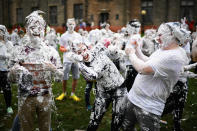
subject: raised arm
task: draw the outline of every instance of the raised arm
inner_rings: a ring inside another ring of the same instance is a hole
[[[126,53],[129,57],[129,61],[130,60],[133,66],[137,71],[138,73],[145,74],[153,74],[154,72],[154,71],[151,66],[150,66],[144,61],[140,59],[140,58],[136,56],[135,51],[133,48],[128,48],[126,49]]]
[[[79,69],[84,77],[88,80],[96,80],[98,77],[98,73],[97,73],[92,69],[89,67],[88,67],[84,64],[80,62],[77,64],[79,65]]]

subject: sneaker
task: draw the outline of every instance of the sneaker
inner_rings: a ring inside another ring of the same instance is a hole
[[[160,120],[160,123],[163,124],[167,125],[168,123],[168,122],[164,120]]]
[[[79,99],[75,94],[74,94],[69,97],[75,101],[80,101],[80,97]]]
[[[89,105],[86,107],[87,111],[89,111],[93,108],[91,107],[93,106]]]
[[[8,115],[9,114],[13,114],[13,110],[12,107],[8,107],[7,110]]]
[[[66,97],[65,93],[62,93],[61,95],[56,98],[56,100],[60,100],[60,101],[64,99]]]

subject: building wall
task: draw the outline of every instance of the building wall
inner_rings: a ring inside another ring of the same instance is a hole
[[[3,9],[3,0],[1,0],[0,3],[0,24],[4,24],[4,20]]]
[[[166,8],[167,10],[166,4],[166,0],[158,0],[160,1],[156,0],[153,0],[153,24],[158,25],[159,25],[163,22],[166,21],[166,15],[167,11]]]
[[[16,9],[19,8],[23,8],[23,20],[25,23],[25,17],[31,13],[32,7],[38,7],[46,13],[44,17],[47,22],[49,22],[49,6],[57,6],[57,24],[54,26],[60,26],[65,23],[66,19],[74,17],[74,9],[73,11],[74,4],[83,4],[83,20],[87,22],[91,22],[93,21],[95,25],[98,25],[100,20],[100,13],[109,13],[109,21],[111,25],[116,26],[123,26],[129,21],[134,18],[141,19],[141,0],[0,0],[0,24],[4,24],[8,25],[10,24],[14,25],[17,24],[17,20]],[[170,21],[180,21],[180,14],[181,10],[180,6],[181,0],[153,0],[153,9],[152,13],[153,19],[152,25],[158,25],[163,22]],[[194,0],[195,4],[194,12],[197,12],[197,0]],[[194,20],[197,20],[197,16],[194,14]],[[120,16],[118,20],[116,20],[116,15]]]
[[[131,3],[131,7],[130,10],[131,8],[130,12],[131,10],[130,19],[141,19],[141,0],[132,0]]]
[[[168,4],[167,2],[168,6],[168,12],[167,17],[168,15],[168,21],[179,21],[180,19],[180,0],[171,0]]]
[[[194,0],[195,4],[195,8],[194,11],[195,13],[193,14],[197,14],[197,0]],[[197,15],[194,15],[194,21],[195,19],[197,23]]]
[[[0,24],[2,24],[8,26],[11,24],[10,19],[9,13],[10,11],[10,3],[9,5],[10,1],[11,0],[0,0]]]
[[[84,0],[67,0],[67,17],[69,18],[73,18],[74,16],[74,4],[83,4],[83,15],[84,13]]]
[[[88,11],[88,20],[92,22],[91,17],[93,14],[94,20],[93,18],[95,25],[98,25],[100,20],[100,14],[103,13],[109,13],[109,20],[108,22],[112,25],[116,26],[123,25],[126,23],[127,19],[128,8],[126,4],[128,4],[128,0],[96,0],[89,0]],[[119,17],[119,19],[116,19],[116,15],[120,16]]]
[[[64,13],[66,13],[64,10],[64,6],[61,0],[48,0],[48,10],[47,14],[48,18],[49,19],[50,13],[49,15],[50,6],[57,6],[57,22],[56,26],[61,25],[65,23],[65,20]],[[49,22],[49,20],[47,21]]]
[[[25,17],[29,15],[32,11],[32,7],[37,7],[41,10],[45,12],[47,14],[48,14],[48,1],[46,0],[16,0],[12,2],[10,6],[11,6],[11,13],[10,11],[11,21],[12,25],[18,24],[17,21],[17,16],[16,12],[17,8],[22,8],[23,10],[23,19],[24,23],[23,24],[25,23]],[[42,16],[44,17],[47,22],[48,20],[48,15],[44,15]]]

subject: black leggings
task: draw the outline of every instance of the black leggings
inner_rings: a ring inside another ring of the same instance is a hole
[[[3,90],[4,98],[6,103],[6,107],[10,107],[11,105],[11,96],[12,98],[11,91],[11,87],[8,81],[7,76],[8,72],[6,71],[0,71],[0,89]]]
[[[187,83],[184,83],[180,81],[178,81],[174,87],[173,91],[167,99],[167,101],[166,101],[164,110],[162,116],[169,113],[173,113],[174,117],[173,115],[174,123],[174,130],[176,131],[180,131],[181,129],[181,122],[184,106],[184,105],[186,101],[188,89]]]
[[[90,93],[94,83],[95,83],[95,90],[96,88],[96,82],[91,81],[87,81],[86,79],[86,85],[85,92],[85,96],[86,108],[89,104],[90,106]]]
[[[132,66],[133,65],[128,65],[127,67],[126,78],[124,82],[124,84],[127,88],[128,93],[132,87],[133,84],[135,80],[135,76],[136,77],[138,73]]]

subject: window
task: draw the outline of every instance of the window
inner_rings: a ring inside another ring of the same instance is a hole
[[[65,0],[61,0],[61,4],[64,5],[65,5]]]
[[[91,21],[94,21],[94,16],[93,13],[90,17]]]
[[[77,19],[83,19],[83,4],[74,4],[74,18]]]
[[[23,9],[21,8],[17,8],[16,10],[17,22],[18,24],[22,24],[23,22]]]
[[[97,1],[104,2],[113,1],[111,0],[99,0]]]
[[[50,6],[49,15],[50,24],[57,24],[57,6]]]
[[[186,20],[192,21],[194,18],[194,0],[181,0],[181,18],[185,17],[188,19]]]
[[[38,8],[40,7],[32,7],[31,10],[32,12],[40,9]]]
[[[3,24],[3,1],[0,1],[0,24]]]
[[[142,16],[142,21],[143,19],[144,24],[152,24],[152,22],[153,14],[152,16],[153,12],[152,14],[153,6],[153,0],[142,0],[142,5],[141,3],[142,10],[145,10],[146,12],[147,13]]]
[[[116,18],[114,19],[119,20],[119,14],[116,14]]]
[[[107,22],[108,24],[109,17],[109,13],[100,13],[100,19],[99,23],[102,23]]]

